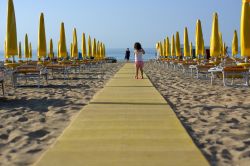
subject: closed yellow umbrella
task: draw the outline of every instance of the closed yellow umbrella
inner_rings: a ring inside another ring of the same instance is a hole
[[[64,23],[61,23],[60,37],[59,46],[59,58],[61,58],[66,59],[68,55],[67,51],[66,40],[65,32]]]
[[[176,32],[176,55],[177,57],[181,57],[181,52],[180,41],[179,32]]]
[[[173,34],[172,38],[171,47],[171,55],[172,57],[176,56],[175,42],[175,38]]]
[[[103,45],[103,56],[105,59],[106,55],[106,47],[104,43]]]
[[[205,56],[206,55],[205,44],[203,39],[202,44],[202,56]]]
[[[46,37],[45,26],[44,19],[44,15],[45,14],[41,13],[40,18],[39,30],[38,37],[38,52],[37,54],[39,59],[44,58],[47,56],[47,50]]]
[[[50,59],[53,59],[54,57],[53,45],[53,41],[54,40],[50,39],[50,50],[49,55]]]
[[[19,42],[18,53],[18,58],[21,59],[22,59],[22,51],[21,42]]]
[[[226,55],[226,43],[224,42],[222,46],[222,57],[224,58]]]
[[[198,57],[203,54],[203,36],[201,22],[200,20],[197,20],[196,31],[196,56]]]
[[[220,36],[220,45],[221,49],[220,47],[221,51],[220,49],[221,53],[221,58],[223,55],[223,39],[221,31],[219,34]]]
[[[239,48],[238,43],[238,37],[236,29],[234,32],[234,35],[232,43],[232,55],[234,58],[236,54],[237,55],[239,51],[238,48]]]
[[[99,58],[99,51],[100,43],[101,42],[97,41],[96,50],[96,56],[98,60]]]
[[[29,43],[28,36],[26,33],[25,38],[25,45],[24,50],[25,58],[28,59],[29,59],[29,54],[30,56],[29,51]]]
[[[83,33],[82,36],[82,56],[84,59],[87,55],[86,44],[86,40],[85,33]]]
[[[164,52],[163,51],[163,45],[161,41],[160,44],[160,56],[163,56]]]
[[[13,57],[13,63],[14,61],[14,55],[15,57],[18,53],[17,38],[16,25],[15,12],[13,2],[13,0],[8,0],[7,22],[7,26],[6,41],[6,57],[8,58]]]
[[[70,47],[70,56],[73,57],[73,44],[71,42]]]
[[[250,20],[249,22],[250,14],[250,0],[243,0],[242,2],[242,6],[241,23],[241,53],[242,57],[246,58],[246,59],[250,57]]]
[[[91,37],[89,35],[88,40],[88,54],[89,58],[94,55],[92,53],[92,48]]]
[[[168,55],[166,53],[166,39],[164,39],[163,46],[163,56],[164,56]]]
[[[188,35],[188,31],[187,26],[184,31],[184,57],[190,57],[191,56],[190,51],[189,40]]]
[[[193,45],[191,41],[190,46],[190,55],[192,59],[193,57]]]
[[[72,58],[77,59],[78,57],[78,46],[77,33],[76,28],[74,28],[73,32],[73,36],[72,51]]]
[[[5,39],[4,46],[4,55],[5,59],[6,59],[10,58],[7,56],[6,45],[6,41]]]
[[[166,55],[167,57],[171,56],[170,42],[168,36],[166,39]]]
[[[96,58],[96,39],[94,38],[92,46],[92,53],[95,58]]]
[[[30,42],[29,47],[29,59],[32,59],[33,54],[32,51],[32,44]]]
[[[215,58],[220,56],[221,52],[220,36],[219,31],[218,16],[216,12],[213,17],[213,21],[212,30],[210,44],[210,51],[211,57],[215,57]]]

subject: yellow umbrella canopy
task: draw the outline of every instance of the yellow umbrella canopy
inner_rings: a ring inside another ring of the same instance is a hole
[[[92,46],[92,53],[95,58],[96,58],[96,39],[94,38]]]
[[[221,52],[221,46],[219,30],[218,17],[217,13],[215,13],[213,17],[212,31],[211,35],[210,44],[210,51],[211,57],[216,57],[220,56]]]
[[[234,32],[234,35],[232,43],[232,55],[234,58],[236,54],[237,55],[239,50],[238,49],[238,37],[236,29]]]
[[[190,51],[189,40],[188,35],[188,31],[187,26],[184,31],[184,56],[187,57],[191,56]]]
[[[106,47],[104,43],[103,47],[104,51],[104,59],[106,56]]]
[[[4,46],[4,56],[7,60],[9,57],[7,56],[6,47],[6,41],[5,39]]]
[[[196,56],[203,55],[203,36],[201,22],[200,20],[197,20],[196,31]]]
[[[206,55],[205,44],[203,39],[202,44],[202,55],[205,56]]]
[[[66,39],[65,32],[64,23],[61,23],[60,37],[59,46],[59,58],[65,58],[63,59],[67,58],[68,53],[67,52]]]
[[[89,57],[93,56],[92,52],[92,48],[91,37],[89,35],[88,40],[88,55]]]
[[[70,47],[70,56],[73,57],[73,44],[71,42]]]
[[[87,55],[86,44],[86,42],[85,33],[83,33],[82,36],[82,55],[84,59]]]
[[[74,59],[78,58],[78,46],[77,33],[76,28],[74,28],[73,33],[73,41],[72,45],[73,43],[72,48],[72,58],[76,58]]]
[[[54,57],[53,45],[53,41],[54,40],[50,39],[50,50],[49,55],[50,59],[53,59]]]
[[[180,41],[179,32],[176,32],[176,56],[179,57],[181,56],[181,52]]]
[[[100,43],[101,42],[97,41],[96,50],[96,56],[98,60],[99,58],[99,49]]]
[[[100,43],[99,48],[99,58],[102,59],[102,43]]]
[[[167,57],[171,56],[170,42],[168,36],[166,39],[166,55]]]
[[[40,18],[39,28],[38,39],[38,58],[45,58],[47,55],[47,50],[46,37],[45,26],[44,19],[44,15],[45,14],[41,13]]]
[[[223,39],[221,31],[219,34],[220,36],[220,46],[221,48],[220,47],[221,51],[221,55],[223,55]]]
[[[29,57],[31,60],[32,56],[32,44],[30,42],[29,47]]]
[[[171,56],[175,56],[176,55],[175,42],[175,38],[173,34],[172,38],[171,47]]]
[[[192,59],[193,56],[193,45],[191,41],[190,46],[190,55]]]
[[[164,39],[163,46],[163,56],[164,56],[168,55],[166,53],[166,39]]]
[[[21,59],[22,57],[22,51],[21,42],[19,42],[18,53],[18,58]]]
[[[242,57],[249,58],[250,56],[250,20],[249,22],[250,14],[250,0],[244,0],[242,1],[242,5],[241,22],[241,53]]]
[[[24,50],[25,58],[28,59],[29,59],[30,56],[28,55],[30,55],[29,50],[29,45],[28,36],[26,33],[25,38],[25,45]]]
[[[157,51],[161,48],[160,47],[159,43],[160,42],[156,43],[156,47],[155,47]]]
[[[18,54],[17,38],[16,25],[15,12],[14,7],[13,0],[8,0],[7,22],[7,26],[6,41],[6,57],[8,58],[13,57]]]

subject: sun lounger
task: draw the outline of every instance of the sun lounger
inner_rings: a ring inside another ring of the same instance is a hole
[[[200,75],[205,75],[206,77],[207,78],[210,72],[209,73],[209,69],[213,68],[215,66],[213,65],[209,65],[211,64],[207,65],[197,65],[196,67],[197,73],[196,71],[197,75],[197,79],[201,78],[200,77]]]
[[[40,87],[40,82],[43,77],[45,79],[47,84],[48,84],[48,73],[46,69],[38,66],[29,65],[25,65],[17,68],[13,73],[13,81],[14,87],[17,87],[18,85],[18,79],[24,78],[26,81],[27,84],[27,79],[37,79],[37,85],[39,89]]]
[[[249,86],[249,69],[246,69],[242,67],[225,67],[223,70],[223,82],[224,86],[225,86],[229,85],[227,83],[227,79],[230,78],[232,80],[231,85],[235,84],[234,83],[234,80],[237,79],[243,79],[244,85]]]

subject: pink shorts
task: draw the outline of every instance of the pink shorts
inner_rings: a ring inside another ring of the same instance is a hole
[[[136,67],[141,68],[143,68],[144,64],[144,62],[142,61],[136,61],[135,63]]]

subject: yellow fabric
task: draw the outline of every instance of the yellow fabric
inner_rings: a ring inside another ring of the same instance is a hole
[[[73,43],[72,48],[72,58],[78,58],[78,46],[77,33],[76,28],[74,28],[73,33],[73,41],[72,45]]]
[[[53,44],[53,40],[51,38],[50,43],[50,50],[49,57],[52,59],[54,57]]]
[[[64,23],[61,23],[60,37],[59,46],[59,58],[67,58],[67,54],[68,56],[67,52],[66,39],[65,32]]]
[[[191,41],[190,46],[190,56],[193,57],[193,45]]]
[[[4,55],[5,59],[7,59],[11,57],[7,56],[6,47],[6,40],[4,43]]]
[[[19,42],[18,53],[18,58],[21,59],[22,57],[22,51],[21,42]]]
[[[29,49],[29,59],[31,59],[33,54],[32,53],[32,44],[30,42]]]
[[[93,56],[92,52],[92,48],[91,37],[89,35],[88,40],[88,55],[89,57]]]
[[[197,20],[196,31],[196,56],[202,55],[203,53],[203,36],[201,22],[200,20]]]
[[[28,36],[26,33],[25,38],[25,45],[24,50],[25,58],[28,59],[29,59],[29,54],[30,56],[29,49],[29,43]]]
[[[96,39],[94,38],[92,46],[92,53],[95,58],[96,58],[96,49],[97,51],[96,46]]]
[[[167,57],[171,56],[171,51],[169,38],[167,36],[166,41],[166,55]]]
[[[18,54],[17,37],[16,26],[15,11],[13,3],[13,0],[8,0],[8,4],[7,19],[7,25],[6,42],[6,57],[9,58],[14,56]]]
[[[205,56],[206,55],[205,44],[203,39],[202,44],[202,55]]]
[[[190,51],[189,40],[188,35],[188,31],[187,26],[184,31],[184,56],[187,57],[191,56]]]
[[[241,24],[241,53],[242,57],[250,57],[250,20],[249,22],[250,14],[250,4],[248,3],[243,3],[242,6]],[[248,1],[245,0],[245,1],[242,2],[249,2],[249,0]]]
[[[212,31],[210,43],[210,53],[212,57],[219,57],[221,53],[221,49],[220,38],[219,32],[218,17],[217,13],[215,13],[213,17],[214,17],[213,20]]]
[[[234,35],[232,43],[232,55],[234,58],[236,54],[237,56],[238,52],[238,47],[239,49],[238,42],[238,37],[236,29],[234,32]]]
[[[73,44],[71,42],[70,47],[70,56],[73,57]]]
[[[176,56],[179,57],[181,56],[181,52],[180,41],[179,32],[176,32]]]
[[[45,58],[47,55],[47,50],[46,37],[45,26],[44,19],[44,15],[45,14],[41,13],[40,18],[39,30],[38,39],[38,58]]]
[[[163,56],[166,56],[166,39],[164,39],[163,44]]]
[[[221,32],[219,33],[220,37],[220,47],[221,51],[220,49],[221,53],[221,57],[222,56],[224,55],[223,46],[223,37]]]
[[[163,46],[161,41],[160,44],[160,56],[163,56]]]
[[[176,56],[175,42],[175,38],[173,34],[172,38],[171,47],[171,56]]]
[[[82,36],[82,56],[84,59],[87,55],[86,44],[86,40],[85,33],[83,33]]]

